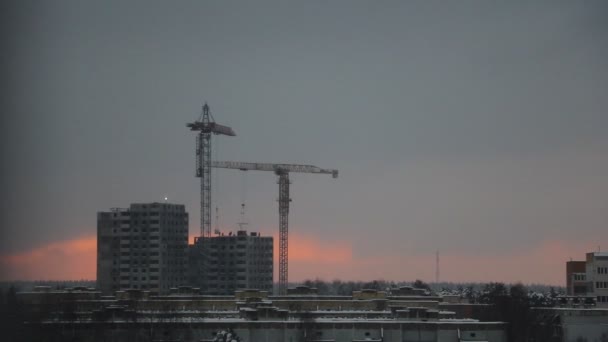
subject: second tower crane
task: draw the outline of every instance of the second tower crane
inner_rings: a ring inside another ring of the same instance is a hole
[[[338,170],[324,169],[310,165],[288,164],[259,163],[224,161],[212,161],[210,166],[216,168],[237,169],[243,171],[255,170],[258,171],[269,171],[273,172],[278,176],[279,192],[279,295],[285,295],[288,283],[288,220],[289,208],[291,200],[290,195],[290,189],[289,172],[303,173],[324,174],[331,174],[333,178],[338,178]]]

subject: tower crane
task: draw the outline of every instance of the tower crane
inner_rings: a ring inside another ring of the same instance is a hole
[[[333,178],[338,178],[338,170],[324,169],[310,165],[288,164],[258,163],[239,162],[229,161],[212,161],[211,166],[215,168],[237,169],[243,171],[255,170],[258,171],[269,171],[273,172],[278,176],[279,192],[279,294],[283,295],[286,294],[288,279],[288,220],[289,208],[291,200],[290,195],[290,187],[289,172],[320,174],[331,174]]]
[[[220,135],[235,136],[236,135],[230,127],[217,124],[210,112],[209,107],[206,102],[202,108],[201,114],[198,120],[192,123],[186,125],[190,130],[199,132],[196,139],[196,177],[201,178],[200,189],[201,194],[200,207],[200,236],[211,237],[211,134]]]

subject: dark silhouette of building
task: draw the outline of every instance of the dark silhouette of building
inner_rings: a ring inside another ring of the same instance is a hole
[[[159,293],[168,293],[171,288],[187,284],[188,215],[183,204],[156,203],[131,204],[128,209],[114,208],[107,212],[98,212],[97,217],[97,287],[106,295],[122,289],[141,289]]]
[[[273,238],[260,236],[257,232],[248,233],[243,229],[234,234],[223,235],[207,238],[195,238],[195,244],[190,246],[191,282],[194,286],[199,287],[203,293],[219,295],[232,295],[236,290],[257,289],[272,292],[273,284]]]

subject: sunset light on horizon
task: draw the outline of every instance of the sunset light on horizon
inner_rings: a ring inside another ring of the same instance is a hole
[[[353,250],[352,242],[323,240],[310,235],[297,234],[290,235],[289,264],[290,282],[319,279],[330,281],[335,279],[359,281],[384,280],[391,281],[412,281],[416,279],[433,282],[435,273],[435,250],[425,254],[409,254],[405,251],[386,251],[385,257],[369,258],[359,258]],[[545,284],[563,287],[565,262],[571,260],[584,260],[586,252],[590,250],[594,242],[573,245],[558,241],[548,240],[530,250],[523,250],[515,255],[497,254],[481,258],[469,253],[441,255],[441,281],[450,282],[520,282],[528,284]],[[56,242],[20,253],[0,256],[0,281],[33,280],[95,280],[96,260],[96,236],[90,236],[77,239]],[[278,244],[274,234],[275,276],[276,282]]]
[[[608,341],[608,19],[608,1],[364,1],[139,1],[7,0],[0,5],[5,32],[1,67],[6,85],[0,124],[3,199],[0,204],[0,321],[7,323],[0,339],[10,341],[150,341],[283,342],[320,341],[449,342]]]

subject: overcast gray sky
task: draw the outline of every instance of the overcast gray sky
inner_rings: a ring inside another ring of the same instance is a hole
[[[216,121],[233,127],[238,136],[215,139],[217,159],[311,164],[341,170],[339,179],[316,175],[293,175],[291,223],[292,235],[312,241],[333,242],[351,251],[350,260],[433,260],[436,249],[446,258],[461,256],[508,259],[517,255],[547,254],[543,248],[556,248],[550,270],[531,263],[530,274],[514,280],[555,282],[563,277],[563,261],[601,246],[608,249],[608,110],[608,4],[604,1],[388,1],[237,2],[233,1],[17,1],[2,4],[4,99],[2,103],[2,233],[0,255],[12,255],[60,241],[95,236],[95,212],[136,202],[168,200],[188,206],[191,236],[198,234],[198,179],[194,178],[194,136],[184,125],[198,118],[203,101],[208,101]],[[214,196],[219,206],[223,230],[235,230],[241,198],[246,198],[251,229],[274,235],[277,228],[277,184],[272,174],[220,171]],[[430,278],[432,270],[386,272],[385,278]],[[363,269],[343,274],[336,267],[335,276],[364,279],[379,276]],[[518,269],[498,270],[487,265],[485,272],[518,277]]]

